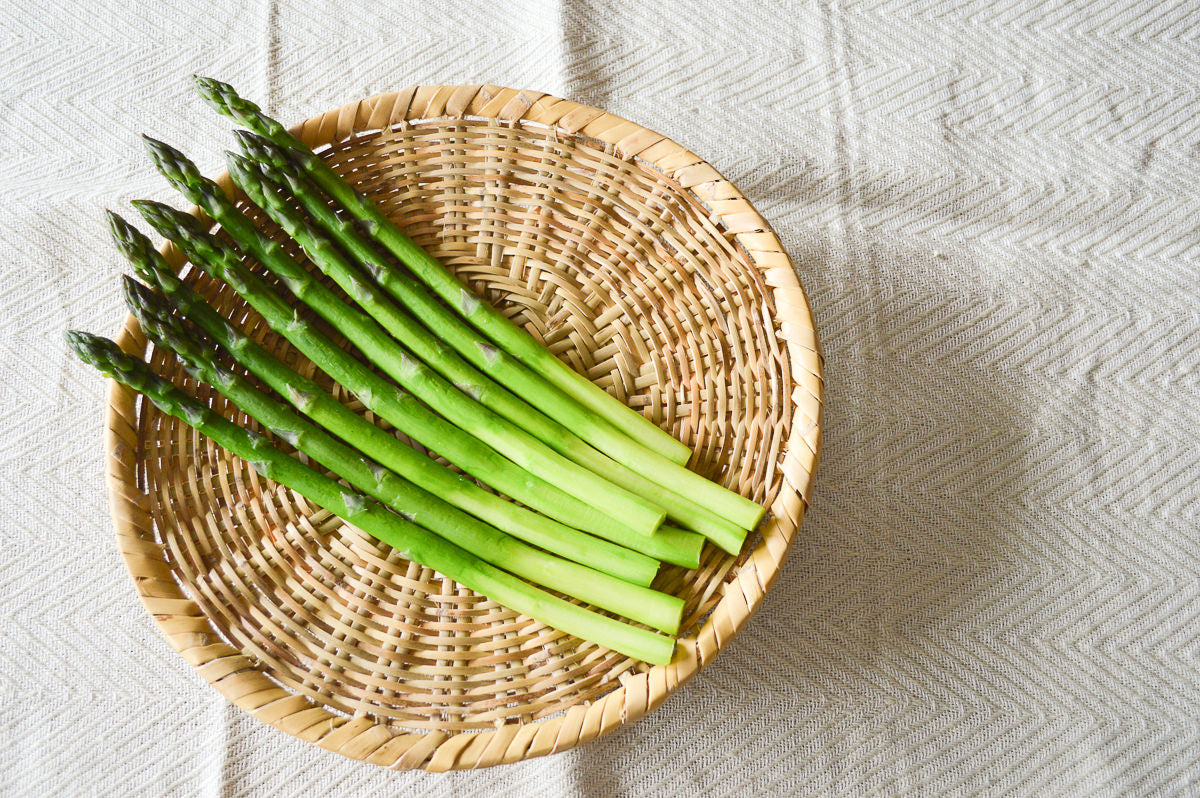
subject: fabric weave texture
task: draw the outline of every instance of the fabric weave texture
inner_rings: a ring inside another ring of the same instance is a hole
[[[733,796],[807,794],[1200,795],[1200,579],[1200,113],[1200,19],[1188,3],[943,0],[724,4],[571,0],[488,4],[285,0],[88,4],[50,0],[0,4],[0,184],[7,193],[0,233],[0,486],[0,794],[105,795]],[[547,91],[628,117],[691,148],[732,180],[768,219],[793,257],[813,307],[827,362],[825,446],[812,508],[788,564],[759,613],[714,664],[646,719],[573,752],[482,772],[394,773],[329,754],[260,723],[225,702],[162,640],[137,600],[111,538],[102,470],[103,382],[69,357],[60,337],[67,327],[114,333],[122,317],[119,258],[108,242],[102,210],[141,196],[177,202],[144,158],[137,133],[152,132],[218,172],[230,127],[190,93],[192,72],[221,76],[289,123],[359,98],[419,83],[488,83]]]

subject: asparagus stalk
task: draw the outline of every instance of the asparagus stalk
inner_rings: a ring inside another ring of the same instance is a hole
[[[267,321],[268,325],[355,395],[372,411],[423,445],[447,457],[475,477],[511,497],[562,522],[661,560],[696,568],[703,540],[702,536],[668,528],[650,536],[638,534],[557,487],[525,471],[423,406],[419,401],[377,375],[338,346],[286,304],[274,289],[248,270],[234,250],[204,229],[197,219],[157,202],[141,201],[133,203],[151,225],[185,252],[193,264],[230,285]]]
[[[352,216],[364,223],[364,229],[467,320],[501,346],[561,389],[611,422],[621,431],[677,463],[686,463],[692,453],[687,447],[560,361],[541,344],[486,301],[482,301],[387,218],[375,204],[357,192],[312,152],[310,148],[261,111],[257,105],[240,97],[229,84],[207,78],[195,77],[198,92],[220,112],[280,145],[294,150],[298,164],[321,188]]]
[[[392,508],[407,519],[472,552],[490,564],[521,577],[670,634],[677,634],[683,611],[683,599],[629,583],[589,567],[540,551],[491,527],[374,462],[252,386],[246,379],[214,363],[214,350],[199,342],[196,336],[157,294],[131,278],[124,278],[125,301],[148,337],[156,344],[175,353],[183,366],[197,379],[207,383],[272,432],[337,475],[358,490]]]
[[[263,233],[211,181],[193,180],[188,187],[196,202],[216,220],[242,250],[280,278],[296,297],[307,304],[393,379],[455,425],[512,460],[528,472],[548,481],[555,480],[590,505],[640,533],[650,535],[665,518],[665,511],[561,455],[542,442],[475,400],[476,385],[455,386],[428,367],[392,337],[371,317],[341,299]],[[188,169],[180,164],[188,159],[174,149],[147,137],[148,149],[163,172],[178,174]],[[361,302],[368,299],[369,283],[356,281],[349,286],[351,297]]]
[[[473,367],[452,349],[447,347],[411,316],[398,308],[391,300],[337,250],[335,245],[309,225],[301,212],[292,207],[274,180],[272,167],[230,155],[230,173],[254,203],[260,207],[296,241],[320,270],[357,298],[360,305],[407,349],[459,387],[468,386],[474,398],[566,457],[607,480],[663,508],[668,514],[690,526],[689,519],[709,520],[714,517],[684,497],[650,481],[591,447],[566,426],[549,418]],[[746,532],[731,523],[718,520],[704,525],[717,544],[735,554],[739,551]],[[716,489],[714,498],[733,497],[742,502],[746,500],[661,457],[668,467],[693,477],[700,484]],[[760,506],[748,501],[756,517],[762,513]],[[659,457],[649,450],[641,450],[648,457]],[[629,439],[614,430],[614,434],[625,440]]]
[[[659,566],[654,559],[589,535],[500,498],[419,453],[341,404],[314,382],[293,371],[214,311],[203,298],[171,273],[163,257],[154,249],[147,238],[116,214],[109,213],[114,239],[140,276],[170,298],[189,319],[233,355],[235,359],[297,408],[331,431],[411,481],[510,534],[574,560],[585,562],[636,584],[649,585]],[[692,567],[690,559],[682,564]]]
[[[335,244],[308,223],[303,214],[290,205],[265,170],[272,168],[231,153],[227,154],[231,175],[248,197],[301,246],[312,262],[351,296],[400,345],[395,349],[417,356],[423,377],[411,385],[400,383],[430,403],[435,400],[418,392],[426,382],[440,386],[443,393],[473,408],[453,387],[457,387],[494,414],[490,431],[498,423],[531,447],[536,445],[539,451],[553,450],[572,461],[576,478],[597,477],[602,490],[607,488],[605,481],[636,497],[643,480],[575,437],[568,429],[550,419],[473,368],[414,319],[395,306],[390,299],[338,251]],[[312,304],[319,311],[328,305],[340,310],[330,291],[326,297],[323,286],[311,289],[321,295]],[[605,493],[598,492],[593,505],[605,511]],[[294,271],[285,274],[288,279],[313,280]],[[505,453],[510,453],[486,438],[486,433],[476,435]],[[401,369],[400,376],[408,376],[412,368]],[[324,316],[332,322],[336,317],[329,313]],[[619,520],[629,520],[632,516],[622,516]],[[457,417],[460,426],[467,428]]]
[[[117,381],[143,394],[161,411],[184,421],[236,456],[246,460],[258,473],[300,494],[395,549],[406,558],[437,571],[507,607],[560,630],[651,663],[667,664],[675,648],[673,639],[618,621],[559,598],[491,565],[470,552],[411,523],[370,498],[344,486],[278,450],[267,438],[235,425],[152,372],[145,362],[122,351],[114,342],[82,332],[67,332],[68,343],[81,359]]]
[[[666,509],[668,517],[707,536],[724,549],[736,555],[744,540],[746,528],[754,528],[764,512],[761,506],[640,445],[505,352],[482,341],[477,331],[388,262],[390,258],[356,230],[353,224],[339,218],[312,183],[297,173],[285,149],[254,133],[235,132],[248,156],[262,165],[258,174],[249,173],[245,165],[232,162],[230,167],[255,186],[251,198],[257,205],[270,204],[269,214],[302,245],[319,268],[344,287],[360,285],[365,279],[334,250],[331,259],[322,257],[330,248],[306,245],[302,238],[308,230],[287,200],[290,195],[318,225],[374,277],[376,282],[457,352],[458,356],[440,349],[429,356],[417,354],[454,382],[477,382],[483,386],[481,400],[572,459]],[[414,338],[427,340],[427,334],[413,318],[385,304],[380,314],[377,293],[368,287],[370,302],[362,302],[365,309],[406,345]],[[522,402],[505,390],[499,397],[488,396],[498,387],[482,379],[481,371],[526,400]],[[593,445],[625,468],[614,468],[608,458],[600,458]],[[535,402],[545,415],[532,410],[527,402]]]
[[[108,212],[114,241],[141,278],[173,302],[179,311],[234,357],[240,364],[317,423],[399,475],[495,527],[529,543],[639,585],[648,586],[659,569],[657,560],[585,533],[500,498],[413,449],[343,405],[313,381],[292,370],[217,313],[206,300],[176,277],[147,237],[115,213]]]

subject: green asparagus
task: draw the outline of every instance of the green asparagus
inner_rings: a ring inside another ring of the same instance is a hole
[[[468,388],[473,397],[564,456],[609,481],[665,509],[669,515],[691,527],[690,520],[706,521],[714,517],[697,505],[621,465],[583,441],[568,428],[543,414],[473,367],[394,303],[338,251],[334,244],[314,230],[273,183],[269,165],[247,163],[234,156],[230,158],[231,173],[253,202],[260,207],[304,249],[310,260],[348,292],[353,291],[360,305],[405,347],[455,385]],[[705,532],[726,550],[739,551],[746,533],[731,523],[716,520],[698,531]],[[646,457],[658,457],[666,466],[694,477],[697,482],[716,489],[718,496],[738,496],[649,451],[641,450]],[[760,514],[762,508],[750,501],[750,506]],[[628,439],[614,430],[618,438]]]
[[[642,586],[650,585],[658,569],[658,562],[652,558],[582,532],[498,497],[412,448],[343,405],[313,381],[292,370],[217,313],[206,300],[176,277],[147,237],[115,213],[108,212],[114,241],[141,278],[173,302],[180,312],[226,350],[249,371],[317,423],[396,473],[456,506],[507,533],[552,552]]]
[[[68,342],[81,359],[133,390],[139,391],[160,410],[184,421],[236,456],[248,462],[261,475],[291,489],[393,548],[406,558],[437,571],[507,607],[560,630],[653,664],[669,663],[675,646],[671,638],[621,622],[561,599],[483,561],[479,557],[391,512],[378,502],[344,486],[280,451],[265,437],[235,425],[152,372],[145,362],[122,351],[114,342],[90,334],[72,331],[67,333]]]
[[[214,184],[201,178],[186,185],[189,198],[205,209],[242,250],[277,276],[298,299],[307,304],[394,380],[456,426],[512,460],[528,472],[545,480],[558,480],[562,486],[593,507],[642,534],[651,535],[665,518],[665,511],[566,458],[474,399],[475,385],[454,386],[413,355],[365,313],[340,298],[262,232]],[[146,137],[148,149],[164,174],[178,174],[195,169],[179,151]],[[349,286],[353,300],[366,300],[370,284],[357,280]],[[443,346],[431,341],[430,346]]]
[[[254,251],[261,261],[291,285],[304,285],[304,300],[327,320],[373,356],[373,360],[405,387],[456,424],[532,472],[549,480],[557,471],[580,498],[638,529],[652,532],[662,520],[664,510],[611,480],[618,465],[584,443],[584,448],[596,456],[577,461],[552,443],[566,431],[465,363],[430,332],[402,311],[340,254],[333,243],[314,228],[260,173],[264,166],[229,153],[230,174],[246,195],[303,248],[309,259],[343,288],[366,311],[366,315],[342,301],[293,261],[282,263],[264,251]],[[650,513],[640,516],[613,503],[625,501]],[[451,370],[443,378],[435,369],[439,364]],[[378,339],[384,329],[396,339]],[[347,314],[358,322],[357,327],[346,324]],[[549,424],[553,434],[539,436]],[[523,428],[522,422],[535,425],[535,429]],[[261,246],[262,238],[255,230],[255,238]],[[225,223],[224,213],[217,221]]]
[[[322,229],[375,278],[376,282],[459,354],[440,349],[428,355],[417,353],[450,380],[481,385],[482,401],[572,459],[664,508],[671,519],[702,533],[730,553],[738,554],[747,528],[754,528],[764,512],[763,507],[641,446],[506,353],[482,341],[478,332],[389,262],[390,258],[333,212],[315,186],[297,172],[284,149],[255,133],[235,132],[248,156],[262,165],[260,174],[248,174],[245,165],[230,164],[255,185],[252,201],[270,203],[272,217],[303,246],[308,228],[300,223],[295,210],[287,200],[294,199]],[[363,307],[411,349],[428,339],[428,333],[413,318],[384,302],[369,285]],[[305,247],[311,260],[344,287],[358,288],[366,279],[334,249],[330,258],[323,257],[330,247]],[[493,377],[505,390],[482,377],[481,371]],[[534,401],[545,415],[532,409],[529,404]],[[600,457],[597,448],[612,458]],[[613,467],[613,459],[625,468]]]
[[[312,152],[310,148],[261,111],[257,105],[242,98],[227,84],[212,79],[196,77],[198,92],[221,112],[276,143],[294,150],[298,164],[321,188],[352,216],[364,223],[364,229],[409,268],[452,307],[491,339],[564,391],[608,420],[624,433],[677,463],[685,463],[692,454],[687,447],[557,359],[551,352],[486,301],[482,301],[439,263],[408,237],[370,201],[358,193]]]
[[[465,513],[366,457],[257,389],[243,377],[214,363],[214,350],[202,344],[162,298],[142,284],[126,276],[124,286],[127,304],[151,342],[176,354],[181,364],[197,379],[207,383],[281,439],[329,469],[357,489],[383,503],[411,521],[472,552],[490,564],[521,577],[670,634],[678,633],[684,601],[674,596],[627,583],[615,577],[528,546]]]
[[[285,303],[275,290],[244,266],[238,253],[204,228],[196,218],[157,202],[141,201],[133,203],[151,225],[165,237],[176,243],[195,265],[227,283],[258,311],[273,329],[292,343],[297,349],[360,399],[366,407],[423,445],[443,455],[480,480],[511,497],[562,522],[658,559],[694,568],[698,563],[703,537],[674,529],[663,529],[650,536],[638,534],[558,488],[526,472],[431,411],[414,398],[377,375],[339,347]]]

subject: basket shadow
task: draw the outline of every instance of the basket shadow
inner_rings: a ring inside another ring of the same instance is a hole
[[[627,761],[664,768],[651,779],[679,788],[704,789],[704,775],[730,756],[746,758],[737,768],[748,779],[766,763],[761,747],[781,736],[806,735],[805,714],[910,696],[931,684],[970,679],[958,642],[972,635],[1011,576],[1014,541],[1004,538],[1028,472],[1019,388],[988,366],[988,356],[959,345],[953,331],[970,320],[945,308],[972,307],[971,297],[947,297],[902,276],[880,306],[843,314],[847,285],[824,284],[832,270],[816,268],[815,259],[837,256],[813,251],[814,263],[799,263],[816,308],[827,308],[839,318],[817,319],[825,353],[827,386],[823,449],[812,506],[781,574],[760,609],[732,643],[693,682],[644,719],[578,751],[579,795],[620,795],[634,787],[616,774]],[[947,258],[942,253],[888,253],[886,260],[898,259]],[[779,716],[780,703],[795,707],[793,716]],[[646,760],[648,749],[663,753]]]

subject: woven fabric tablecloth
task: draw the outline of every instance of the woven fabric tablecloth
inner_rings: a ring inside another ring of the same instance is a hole
[[[0,4],[0,185],[3,189],[0,297],[0,792],[7,794],[547,796],[861,794],[1200,794],[1200,187],[1200,19],[1189,2],[929,2],[675,4],[582,2],[463,4],[284,0],[92,4],[48,0]],[[67,326],[113,333],[124,314],[101,210],[140,196],[176,200],[143,158],[137,132],[150,131],[218,170],[229,127],[189,93],[193,71],[227,78],[288,122],[411,83],[491,83],[541,90],[602,107],[668,135],[712,162],[757,204],[794,257],[815,312],[828,367],[825,449],[813,506],[787,567],[759,614],[710,668],[645,720],[571,753],[487,771],[438,775],[390,772],[330,754],[257,722],[220,698],[161,638],[135,596],[114,546],[102,484],[102,380],[69,358],[60,337]]]

